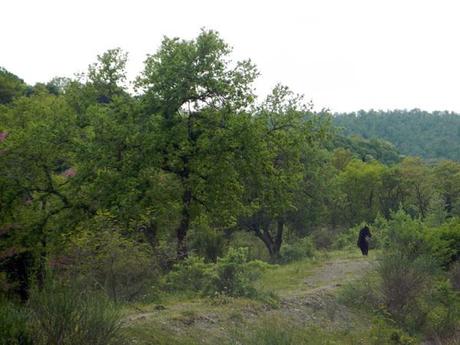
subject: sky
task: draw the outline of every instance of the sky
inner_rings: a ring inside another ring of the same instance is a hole
[[[159,48],[163,36],[192,39],[198,35],[201,28],[216,30],[233,49],[232,58],[238,60],[250,58],[258,67],[261,74],[255,85],[261,99],[279,82],[312,101],[317,109],[327,108],[333,112],[349,112],[361,109],[411,109],[460,111],[460,2],[456,0],[300,0],[267,1],[249,0],[149,0],[0,0],[0,65],[31,84],[48,81],[56,76],[67,76],[86,71],[88,65],[96,61],[96,57],[108,49],[120,47],[129,53],[128,75],[133,78],[141,71],[147,54],[152,54]]]

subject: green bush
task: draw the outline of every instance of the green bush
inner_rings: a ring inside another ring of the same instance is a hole
[[[439,262],[443,267],[448,268],[451,264],[460,259],[460,219],[454,219],[439,227],[430,229],[426,234],[425,239],[430,247],[430,249],[433,254],[439,261]]]
[[[268,261],[271,259],[268,252],[266,247],[260,239],[255,236],[252,232],[240,231],[235,231],[232,235],[229,245],[232,248],[242,248],[240,247],[248,248],[248,260],[254,260]]]
[[[427,289],[432,282],[437,267],[431,258],[427,256],[421,256],[414,259],[407,256],[399,252],[393,252],[383,257],[379,264],[377,270],[381,279],[381,291],[385,305],[392,314],[400,320],[403,320],[407,314],[411,312],[416,303],[416,299],[424,289]]]
[[[315,247],[319,249],[330,249],[334,243],[335,235],[332,231],[326,228],[321,228],[314,230],[311,235],[315,246]]]
[[[172,290],[198,292],[207,295],[224,294],[230,296],[239,296],[256,297],[256,291],[252,284],[269,265],[257,260],[248,260],[248,252],[247,248],[230,248],[227,254],[222,258],[218,258],[217,263],[206,263],[203,258],[192,255],[183,261],[175,265],[170,273],[166,277],[167,286]]]
[[[121,320],[119,311],[104,295],[84,292],[72,286],[64,286],[54,281],[49,281],[41,291],[36,290],[32,291],[29,303],[31,311],[31,326],[33,330],[34,345],[80,345],[84,344],[101,345],[117,344],[121,342],[120,336]]]
[[[167,286],[169,290],[184,291],[207,293],[212,289],[212,283],[216,275],[215,268],[215,264],[204,262],[204,258],[194,255],[190,255],[189,257],[174,265],[171,271],[167,274],[166,279]]]
[[[253,282],[259,278],[263,270],[270,266],[262,261],[255,260],[249,261],[248,258],[248,248],[237,248],[239,249],[230,248],[226,256],[217,260],[216,269],[216,274],[213,285],[217,293],[224,293],[231,296],[242,296],[253,297],[257,294],[255,289],[253,286]]]
[[[72,248],[75,257],[74,264],[70,268],[82,284],[97,290],[102,288],[107,295],[115,301],[130,301],[140,298],[145,295],[157,280],[159,268],[151,252],[151,247],[144,243],[139,243],[123,236],[116,230],[103,229],[97,232],[82,232]]]
[[[421,220],[413,218],[402,210],[392,214],[392,218],[388,221],[387,238],[384,247],[387,250],[402,253],[409,258],[415,258],[421,255],[426,255],[430,253],[430,248],[425,238],[427,228]]]
[[[460,325],[460,296],[452,288],[452,287],[448,281],[442,280],[437,283],[427,296],[423,299],[423,307],[426,316],[424,322],[425,333],[429,334],[438,338],[447,337],[455,334]]]
[[[389,323],[382,319],[376,318],[373,322],[368,343],[374,345],[414,345],[418,344],[417,339],[412,337],[408,335],[402,330],[393,326],[390,326]]]
[[[163,240],[159,240],[156,245],[153,255],[154,255],[154,265],[157,265],[161,273],[165,273],[169,272],[177,261],[177,244],[172,241]]]
[[[280,262],[286,263],[298,260],[305,258],[309,258],[313,257],[315,253],[315,249],[313,241],[309,236],[302,238],[293,243],[287,243],[283,245],[281,249],[281,253]]]
[[[30,335],[30,331],[27,324],[28,319],[28,315],[24,308],[17,306],[12,303],[2,299],[0,299],[0,345],[26,345],[33,344]]]
[[[200,256],[205,258],[205,261],[209,261],[216,262],[218,257],[223,256],[225,243],[222,231],[217,231],[204,224],[198,224],[200,225],[195,225],[190,235],[190,250],[196,254]]]
[[[371,226],[371,230],[372,236],[371,241],[371,245],[376,248],[384,248],[389,241],[389,221],[379,214],[376,218]]]
[[[369,274],[358,281],[353,281],[347,284],[339,291],[338,298],[339,302],[355,308],[369,308],[372,310],[377,311],[380,307],[382,303],[382,297],[379,291],[379,286],[380,282],[376,274]]]

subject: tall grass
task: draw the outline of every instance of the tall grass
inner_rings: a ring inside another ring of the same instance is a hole
[[[90,294],[71,286],[64,286],[55,282],[48,282],[42,291],[33,291],[30,298],[31,320],[34,337],[34,345],[80,345],[84,344],[99,345],[119,344],[121,324],[119,311],[103,294]]]

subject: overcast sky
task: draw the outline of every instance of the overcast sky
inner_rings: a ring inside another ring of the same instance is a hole
[[[85,71],[88,65],[95,61],[97,55],[110,48],[121,47],[129,53],[129,76],[134,77],[141,69],[146,55],[157,50],[164,35],[190,39],[195,37],[202,27],[219,31],[221,35],[234,49],[234,59],[252,58],[262,74],[256,84],[258,95],[263,96],[277,83],[283,83],[313,102],[317,108],[328,108],[335,112],[369,109],[419,108],[429,110],[448,110],[460,112],[460,1],[436,0],[285,0],[279,1],[221,0],[128,0],[0,0],[0,65],[32,84],[40,81],[45,82],[56,76],[71,76],[75,73]]]

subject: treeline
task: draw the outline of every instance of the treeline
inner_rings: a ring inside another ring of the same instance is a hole
[[[412,110],[374,111],[362,111],[345,114],[336,114],[333,118],[334,125],[342,128],[345,135],[357,135],[369,139],[374,139],[378,138],[386,140],[394,144],[399,151],[404,155],[417,156],[428,159],[447,159],[460,161],[460,114],[444,111],[428,112],[417,109]]]

